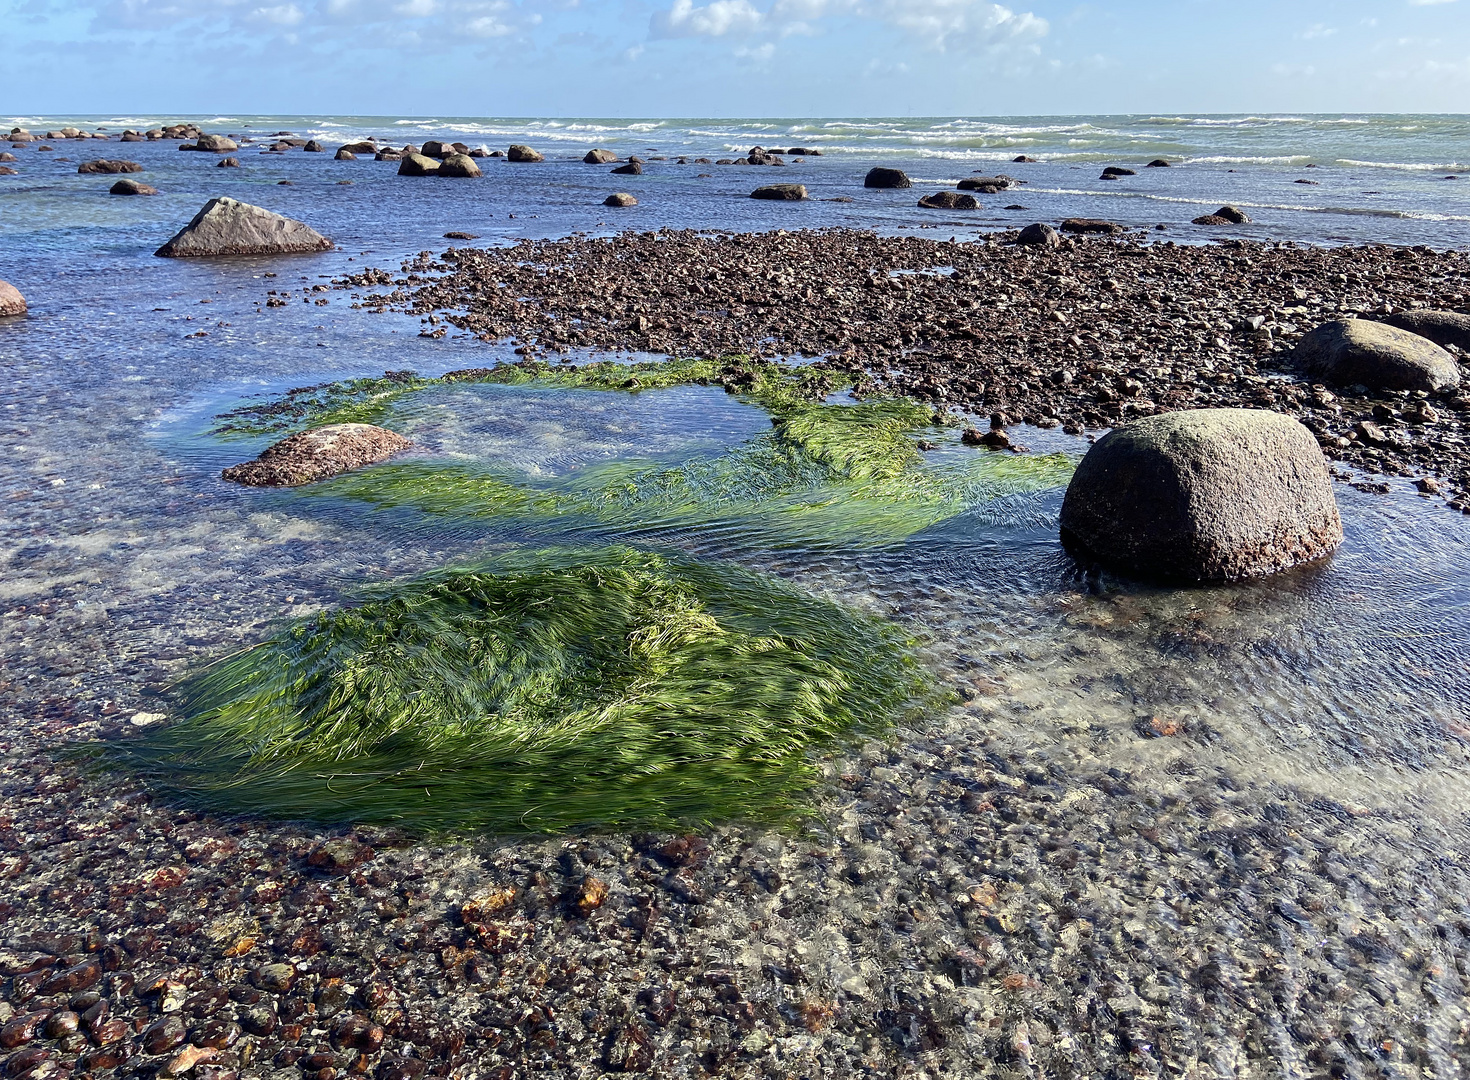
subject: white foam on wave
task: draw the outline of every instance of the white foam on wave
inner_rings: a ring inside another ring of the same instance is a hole
[[[1419,171],[1432,172],[1436,171],[1451,172],[1458,170],[1465,170],[1467,166],[1456,163],[1411,163],[1377,162],[1348,159],[1338,159],[1337,164],[1350,167],[1361,167],[1390,169],[1408,171]]]

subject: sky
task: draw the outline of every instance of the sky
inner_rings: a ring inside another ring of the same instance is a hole
[[[1470,112],[1470,0],[1172,0],[1099,0],[1092,2],[957,0],[0,0],[4,48],[0,71],[0,115],[151,115],[332,114],[400,116],[769,117],[1291,112]]]

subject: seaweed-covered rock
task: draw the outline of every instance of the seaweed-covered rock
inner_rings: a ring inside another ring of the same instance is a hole
[[[135,173],[143,171],[143,166],[136,162],[117,160],[98,159],[93,161],[85,162],[78,166],[77,173],[82,174],[108,174]]]
[[[158,257],[193,257],[305,253],[329,250],[333,245],[331,241],[303,223],[274,213],[263,208],[225,197],[219,197],[209,201],[189,224],[155,252]]]
[[[469,178],[480,177],[482,173],[476,162],[466,154],[452,153],[441,162],[436,174],[442,177],[461,178]]]
[[[911,188],[912,184],[910,180],[902,170],[882,167],[874,167],[865,175],[864,188],[899,189]]]
[[[1062,542],[1081,559],[1094,560],[1129,575],[1160,581],[1226,581],[1270,574],[1327,554],[1342,542],[1343,532],[1325,461],[1312,433],[1293,418],[1264,410],[1204,409],[1155,415],[1115,429],[1094,444],[1074,474],[1063,503],[1060,521]]]
[[[589,164],[604,164],[616,162],[618,159],[616,154],[609,150],[599,148],[589,150],[583,159],[583,162]]]
[[[544,155],[530,147],[522,144],[514,144],[509,147],[507,154],[507,160],[511,162],[539,163],[545,160]]]
[[[1061,243],[1061,238],[1058,232],[1049,225],[1042,223],[1034,223],[1022,229],[1017,239],[1018,244],[1030,246],[1037,246],[1047,248],[1058,248]]]
[[[1410,332],[1434,342],[1441,346],[1452,345],[1470,351],[1470,315],[1456,312],[1432,310],[1414,310],[1381,317],[1379,321]]]
[[[918,200],[918,207],[932,209],[959,210],[977,209],[979,205],[974,196],[964,192],[952,191],[940,191],[925,196]]]
[[[776,201],[798,201],[805,200],[808,196],[806,186],[799,184],[774,184],[760,187],[751,192],[751,198]]]
[[[14,286],[7,282],[0,280],[0,317],[11,317],[25,314],[27,310],[27,304],[22,294]]]
[[[417,153],[408,153],[401,158],[398,175],[407,176],[429,176],[438,174],[440,167],[440,162],[431,157]]]
[[[1374,390],[1421,390],[1434,392],[1459,386],[1460,373],[1454,358],[1431,340],[1395,326],[1369,320],[1334,320],[1318,326],[1302,337],[1294,351],[1294,360],[1309,375],[1341,386],[1362,385]]]
[[[155,195],[159,193],[155,187],[129,179],[120,179],[110,187],[109,193],[113,195]]]
[[[610,207],[624,208],[634,206],[638,204],[638,200],[632,195],[628,193],[615,193],[607,197],[604,201],[603,205]]]
[[[257,459],[225,469],[221,475],[224,479],[250,486],[298,486],[333,476],[384,460],[412,445],[410,441],[393,432],[369,424],[345,423],[329,425],[294,434],[267,448]]]

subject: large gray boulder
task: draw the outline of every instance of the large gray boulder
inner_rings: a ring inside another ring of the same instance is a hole
[[[295,434],[270,446],[254,460],[224,469],[221,478],[249,486],[297,486],[323,479],[384,460],[412,445],[410,441],[391,431],[368,424],[345,423],[325,426]]]
[[[401,158],[398,175],[411,176],[426,176],[437,175],[440,168],[440,162],[430,157],[417,153],[408,153]]]
[[[9,317],[27,314],[27,304],[22,294],[14,286],[7,282],[0,280],[0,317]]]
[[[1460,373],[1454,358],[1432,341],[1403,329],[1367,319],[1329,321],[1318,326],[1299,340],[1294,353],[1295,362],[1309,375],[1340,386],[1363,385],[1372,390],[1420,390],[1435,392],[1456,387],[1460,382]]]
[[[1325,461],[1313,435],[1296,420],[1271,411],[1205,408],[1143,418],[1109,432],[1089,450],[1070,481],[1061,511],[1061,539],[1077,558],[1094,561],[1131,576],[1164,582],[1228,581],[1270,574],[1330,553],[1342,542],[1343,532]]]
[[[1431,310],[1415,310],[1384,316],[1378,321],[1408,331],[1442,346],[1452,345],[1470,351],[1470,315],[1455,312]]]
[[[238,143],[224,136],[208,134],[203,134],[198,137],[194,145],[196,150],[221,153],[233,152],[239,149]]]
[[[195,257],[280,254],[318,252],[332,249],[332,242],[305,224],[256,206],[220,196],[209,201],[183,229],[155,252],[158,257]]]

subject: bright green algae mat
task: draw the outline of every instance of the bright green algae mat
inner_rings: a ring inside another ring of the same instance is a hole
[[[414,831],[512,833],[698,826],[720,820],[790,821],[802,816],[801,796],[821,777],[813,752],[861,733],[879,733],[936,705],[937,698],[905,635],[887,622],[800,592],[770,575],[669,554],[608,547],[518,552],[366,591],[355,605],[297,622],[255,647],[220,661],[179,688],[180,721],[145,737],[108,746],[107,763],[135,769],[161,789],[209,810],[305,820],[395,824]]]

